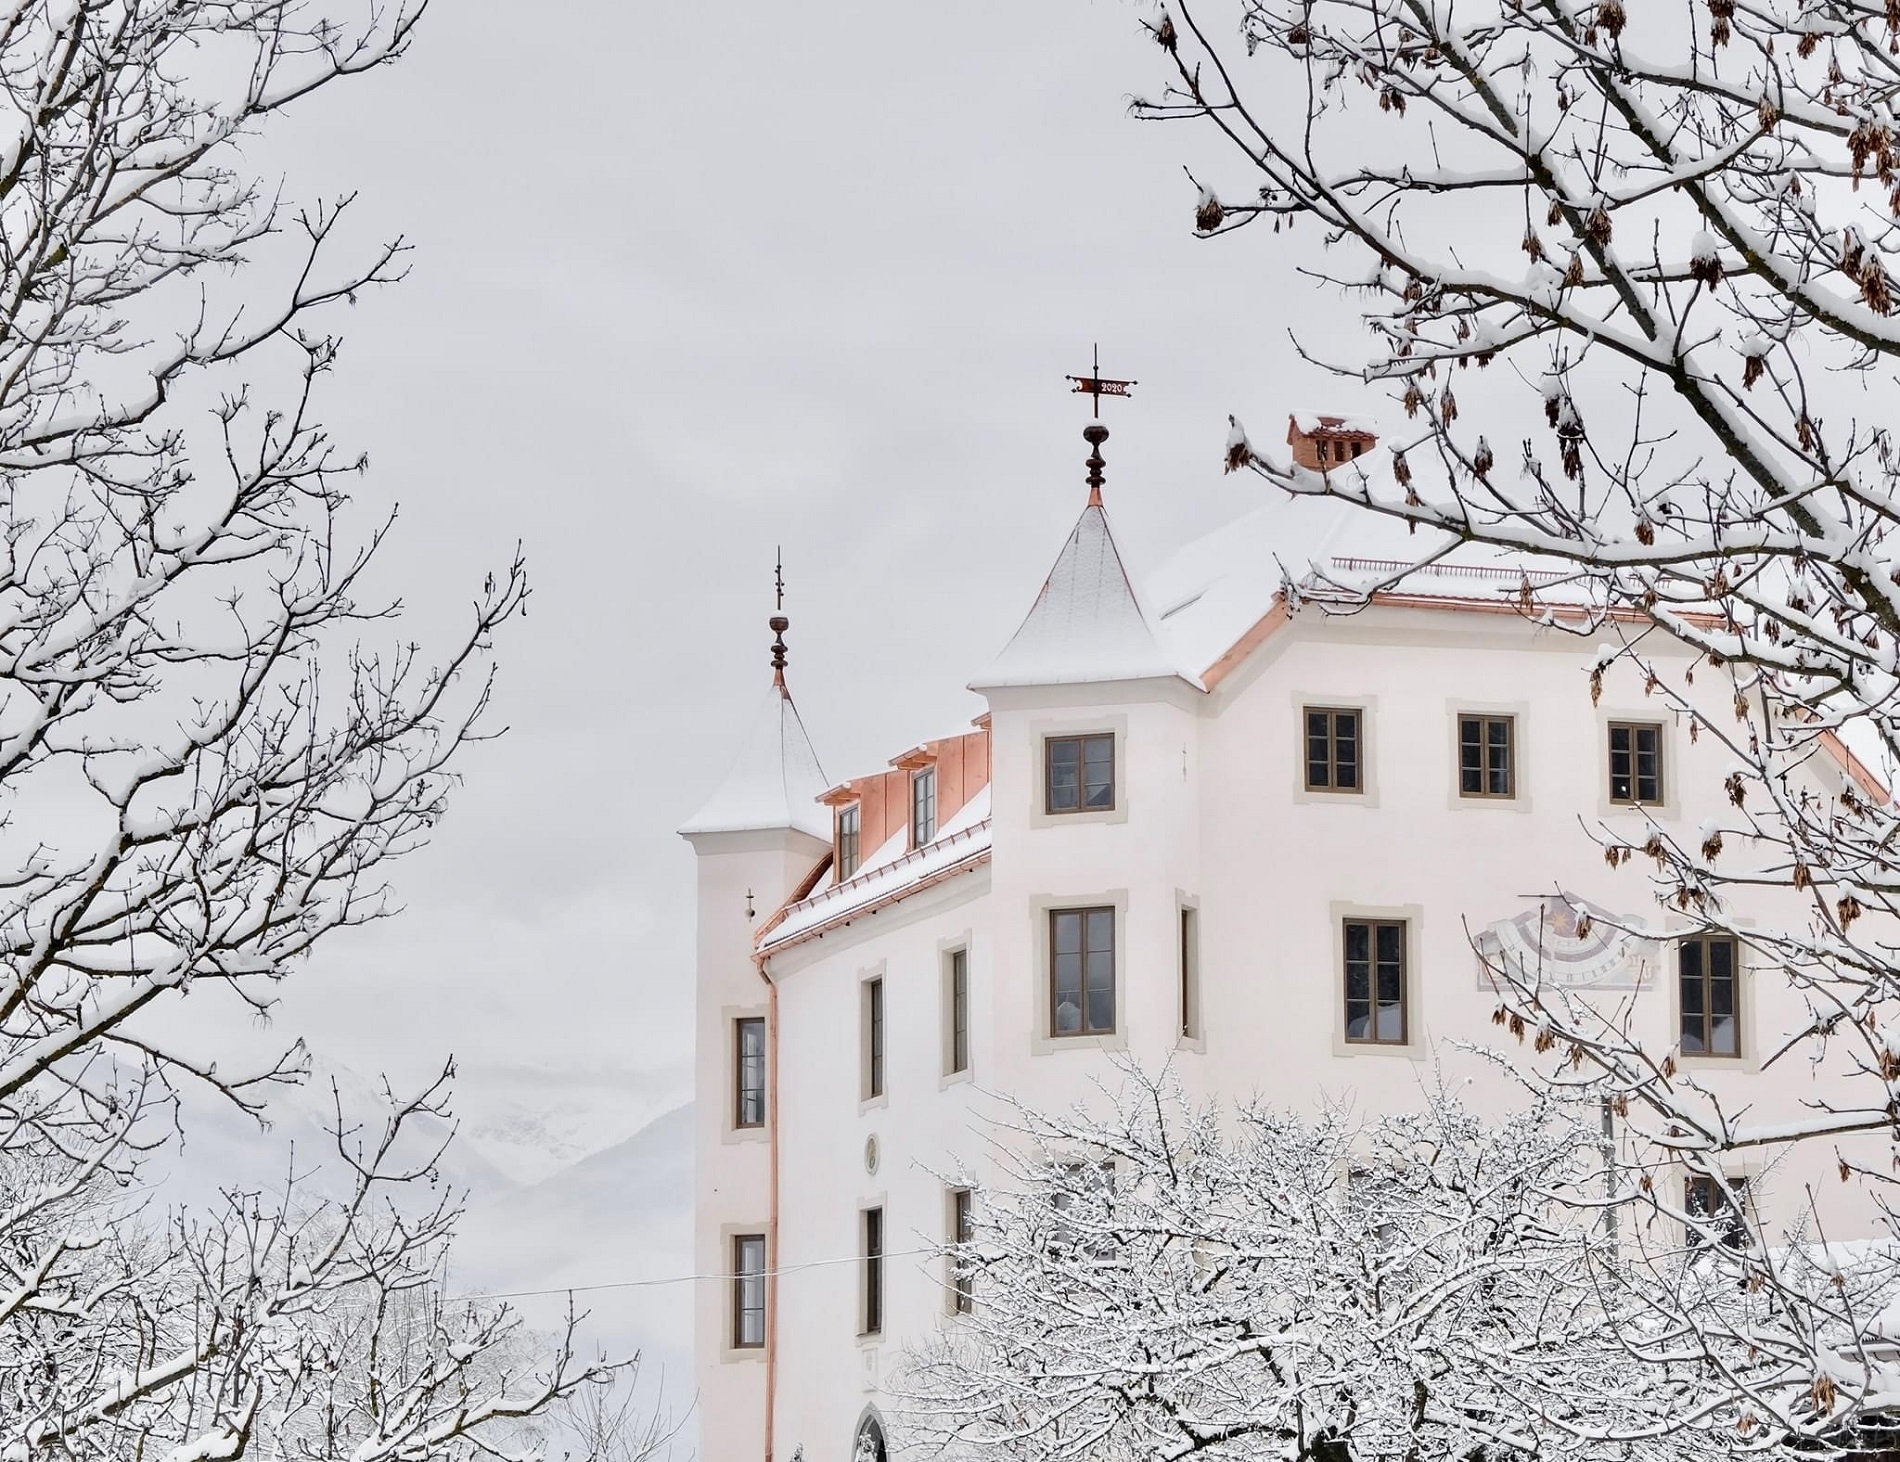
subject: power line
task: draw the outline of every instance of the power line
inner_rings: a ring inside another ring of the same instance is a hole
[[[809,1261],[741,1274],[731,1273],[690,1274],[632,1280],[558,1286],[548,1288],[475,1294],[468,1297],[480,1299],[507,1299],[552,1296],[610,1290],[655,1287],[696,1282],[729,1282],[741,1279],[776,1277],[818,1268],[865,1262],[866,1255],[854,1255],[846,1257]],[[935,1248],[920,1248],[915,1250],[887,1252],[880,1257],[888,1259],[922,1256],[942,1252]]]

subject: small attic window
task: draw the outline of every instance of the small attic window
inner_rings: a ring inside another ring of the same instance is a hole
[[[936,771],[934,765],[913,772],[911,783],[911,845],[913,849],[922,847],[934,839],[937,825],[937,802]]]
[[[854,802],[839,808],[836,813],[835,828],[835,858],[838,882],[842,882],[853,876],[860,866],[861,856],[861,821],[860,804]]]

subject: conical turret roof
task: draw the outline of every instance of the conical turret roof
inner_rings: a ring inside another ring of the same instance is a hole
[[[969,687],[978,691],[1007,687],[1084,683],[1178,677],[1199,688],[1202,684],[1194,673],[1183,670],[1171,653],[1125,568],[1103,507],[1093,500],[1082,513],[1025,620],[997,659]]]
[[[755,716],[741,752],[722,783],[700,810],[679,829],[681,835],[795,829],[829,843],[832,833],[830,813],[815,801],[829,786],[788,690],[775,682]]]

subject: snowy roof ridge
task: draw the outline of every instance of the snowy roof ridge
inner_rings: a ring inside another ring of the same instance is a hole
[[[1103,508],[1094,502],[1084,509],[1022,624],[997,658],[969,686],[979,691],[1002,687],[1065,684],[1178,677],[1202,689],[1197,667],[1185,668],[1173,654],[1125,566]]]
[[[682,836],[727,832],[794,829],[828,842],[832,836],[830,813],[816,801],[829,785],[789,691],[775,682],[752,723],[751,730],[725,779],[698,812],[678,830]]]
[[[967,871],[988,860],[991,852],[991,818],[985,817],[965,827],[946,833],[897,859],[860,871],[845,881],[824,887],[806,898],[789,904],[758,939],[758,953],[767,956],[816,936],[851,919],[885,907],[960,872]]]

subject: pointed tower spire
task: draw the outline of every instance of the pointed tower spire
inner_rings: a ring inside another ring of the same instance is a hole
[[[724,782],[679,832],[688,837],[714,833],[792,829],[828,842],[831,832],[829,812],[816,801],[829,786],[792,699],[784,674],[788,656],[784,635],[790,620],[782,613],[784,587],[781,552],[775,566],[775,613],[768,622],[774,636],[771,649],[772,685]]]
[[[789,627],[789,620],[783,613],[784,583],[782,569],[782,547],[777,554],[775,569],[776,612],[768,622],[775,636],[772,648],[773,683],[785,699],[790,699],[784,675],[788,657],[788,649],[784,639],[784,633]]]

